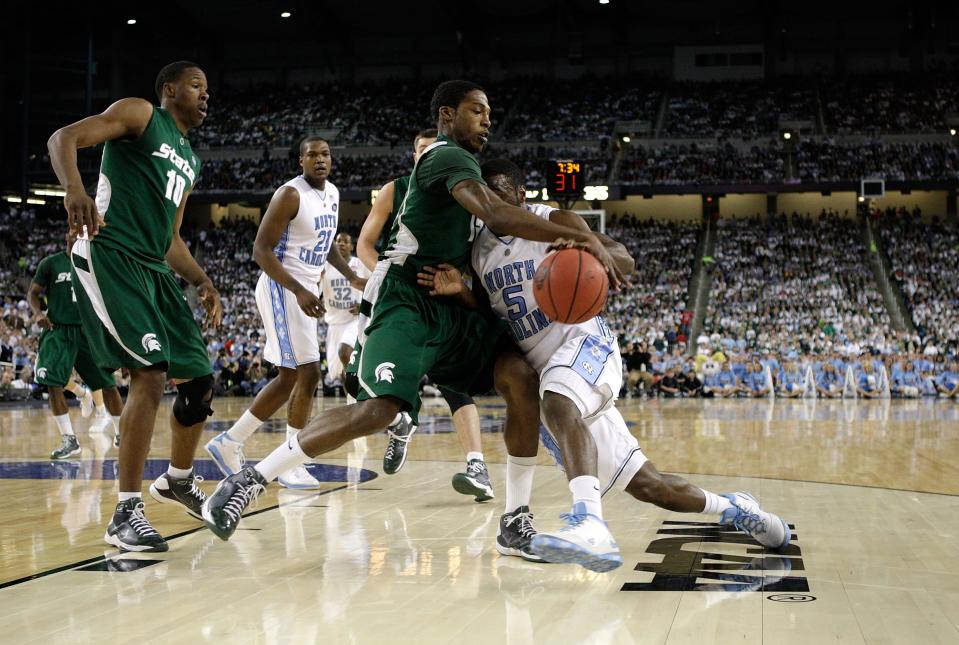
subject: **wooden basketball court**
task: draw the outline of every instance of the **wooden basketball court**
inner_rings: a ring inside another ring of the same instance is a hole
[[[319,492],[289,492],[272,485],[231,541],[223,543],[186,514],[146,498],[148,517],[171,544],[167,554],[121,554],[101,541],[116,499],[115,455],[109,435],[94,430],[71,408],[83,452],[77,461],[51,463],[47,456],[59,439],[46,408],[0,408],[0,491],[5,507],[0,520],[0,643],[450,643],[958,643],[959,635],[959,403],[941,401],[777,401],[627,400],[618,404],[645,451],[661,470],[687,474],[694,483],[719,493],[747,489],[793,526],[793,543],[784,554],[771,553],[704,516],[669,513],[614,492],[604,499],[606,515],[627,564],[610,574],[595,574],[571,565],[536,565],[497,555],[493,545],[502,508],[505,453],[499,431],[504,407],[496,398],[481,402],[485,453],[498,498],[482,505],[452,491],[449,481],[464,461],[442,402],[428,406],[405,469],[395,476],[382,475],[383,436],[324,457],[310,469],[327,486]],[[565,479],[542,449],[532,505],[539,527],[556,527],[569,502]],[[165,471],[169,445],[168,400],[161,409],[148,474]],[[250,400],[220,399],[206,438],[236,419]],[[263,456],[281,439],[282,423],[258,434],[248,443],[250,460]],[[196,463],[210,493],[219,471],[206,459]]]

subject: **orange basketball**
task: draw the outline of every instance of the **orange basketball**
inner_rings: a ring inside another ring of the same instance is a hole
[[[604,308],[609,288],[608,276],[601,263],[591,254],[580,249],[573,248],[560,250],[547,256],[537,269],[534,277],[533,290],[536,301],[543,313],[552,320],[563,323],[572,324],[583,322],[597,315]]]

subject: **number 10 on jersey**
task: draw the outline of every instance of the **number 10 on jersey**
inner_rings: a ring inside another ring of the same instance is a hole
[[[179,207],[182,200],[186,182],[185,178],[172,169],[166,173],[168,179],[165,193],[165,197],[171,200]]]

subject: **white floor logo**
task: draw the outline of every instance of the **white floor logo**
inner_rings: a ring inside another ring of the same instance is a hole
[[[384,381],[385,382],[393,383],[394,377],[392,369],[396,367],[395,363],[385,362],[377,366],[375,370],[376,382]]]
[[[148,353],[161,350],[162,349],[155,333],[146,333],[141,340],[141,344],[144,350]]]

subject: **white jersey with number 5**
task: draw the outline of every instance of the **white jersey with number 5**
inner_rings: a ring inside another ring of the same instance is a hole
[[[509,324],[511,334],[533,368],[541,373],[557,351],[571,339],[581,336],[596,336],[612,340],[611,333],[602,318],[598,316],[585,322],[573,325],[555,323],[545,316],[537,304],[533,292],[533,277],[539,265],[547,254],[548,243],[535,242],[513,237],[499,237],[484,226],[477,236],[472,249],[472,266],[488,295],[493,311]],[[530,213],[547,220],[554,209],[543,204],[526,204],[525,207]]]
[[[276,256],[291,275],[301,282],[315,284],[319,281],[337,230],[339,198],[338,190],[329,180],[325,184],[325,189],[321,191],[311,186],[302,175],[283,184],[295,189],[299,194],[299,208],[297,214],[288,224],[274,250]]]

